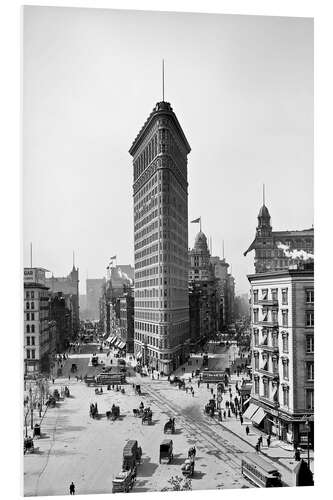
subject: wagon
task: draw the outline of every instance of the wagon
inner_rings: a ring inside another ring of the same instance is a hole
[[[182,474],[187,477],[192,477],[194,473],[194,459],[192,458],[187,458],[181,468]]]
[[[121,472],[113,479],[112,484],[112,493],[123,492],[129,493],[128,492],[133,488],[136,476],[136,471],[134,471],[126,470]]]
[[[24,454],[28,452],[31,453],[35,452],[34,451],[34,446],[33,439],[30,437],[26,437],[24,440]]]
[[[175,430],[175,426],[174,419],[172,419],[170,418],[166,423],[164,426],[164,434],[169,433],[174,434]]]
[[[144,413],[142,417],[142,424],[148,423],[146,424],[150,425],[152,422],[152,416],[153,414],[151,410]]]
[[[173,441],[168,439],[165,440],[164,439],[160,445],[160,448],[159,463],[166,460],[170,464],[173,458]]]

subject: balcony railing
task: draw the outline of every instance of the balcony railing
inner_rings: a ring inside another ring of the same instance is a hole
[[[258,304],[260,305],[267,306],[278,306],[278,299],[260,299],[262,300],[258,300]]]
[[[278,370],[274,370],[259,368],[257,371],[268,377],[276,379],[277,378],[279,378],[279,374]]]
[[[259,348],[260,348],[266,351],[271,352],[279,352],[279,348],[278,346],[274,346],[262,343],[263,344],[259,344]]]
[[[278,327],[278,320],[270,321],[258,321],[257,324],[261,326],[264,326],[269,328]]]

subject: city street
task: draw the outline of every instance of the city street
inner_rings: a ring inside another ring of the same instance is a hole
[[[72,396],[60,401],[55,408],[48,409],[41,426],[42,434],[41,439],[35,439],[36,452],[24,456],[25,484],[25,494],[29,496],[40,495],[57,495],[67,493],[70,482],[74,481],[77,493],[107,493],[112,491],[112,479],[122,468],[122,449],[127,439],[137,439],[143,451],[143,462],[138,468],[137,480],[133,491],[148,491],[161,490],[172,476],[181,475],[181,466],[187,456],[188,447],[195,445],[197,449],[197,456],[195,472],[192,483],[193,489],[230,488],[250,487],[249,483],[240,475],[240,454],[244,451],[252,451],[251,447],[233,441],[216,422],[211,422],[203,412],[203,407],[209,396],[207,389],[203,387],[195,391],[194,397],[181,391],[166,380],[153,380],[149,377],[129,377],[124,394],[104,388],[103,395],[95,395],[94,387],[87,387],[84,382],[79,382],[72,376],[70,381],[65,378],[56,380],[54,386],[50,386],[51,391],[56,387],[68,385]],[[176,417],[176,433],[169,436],[174,441],[174,461],[169,465],[159,463],[159,444],[166,436],[163,432],[164,425],[170,416]],[[153,410],[153,424],[149,426],[141,424],[141,419],[133,416],[133,408],[138,408],[141,401]],[[105,412],[110,409],[113,403],[120,406],[121,419],[111,422],[105,418]],[[96,420],[89,418],[89,406],[90,402],[97,402],[100,418]],[[143,393],[141,397],[134,394],[132,383],[140,383]],[[89,357],[80,357],[81,365],[83,371],[89,368]],[[70,364],[75,359],[68,359],[64,368]]]
[[[211,389],[204,384],[197,388],[197,378],[187,385],[193,385],[194,396],[167,381],[134,375],[128,378],[128,382],[125,386],[125,394],[104,388],[103,395],[96,395],[94,387],[88,387],[74,376],[54,380],[56,384],[50,386],[51,391],[66,384],[70,390],[71,396],[57,403],[57,407],[48,409],[41,425],[42,435],[40,439],[35,439],[35,454],[26,454],[24,458],[24,480],[25,496],[66,494],[71,480],[76,484],[76,493],[109,493],[112,489],[112,480],[121,469],[123,447],[128,439],[137,439],[143,451],[142,462],[139,466],[137,478],[133,491],[158,491],[169,485],[168,481],[172,476],[181,475],[181,466],[187,456],[188,447],[195,445],[198,450],[192,486],[196,490],[219,488],[247,488],[252,486],[241,474],[240,466],[242,453],[253,452],[253,440],[245,438],[244,426],[233,418],[220,423],[204,414],[203,409],[211,396]],[[170,465],[159,463],[159,445],[165,437],[170,437],[174,444],[174,459]],[[74,354],[63,365],[66,372],[74,361],[79,365],[82,373],[91,372],[89,352],[81,354]],[[141,401],[153,411],[153,425],[142,425],[141,420],[133,415],[133,409],[138,408]],[[113,422],[106,419],[105,412],[110,409],[113,403],[120,406],[120,419]],[[174,435],[164,435],[163,428],[169,417],[175,417],[176,431]],[[201,356],[193,356],[189,365],[185,367],[185,378],[190,377],[192,369],[201,365]],[[212,360],[219,360],[224,365],[229,360],[230,352],[211,353]],[[98,405],[99,419],[90,419],[89,406],[92,402]],[[141,384],[142,396],[135,395],[132,384]],[[103,353],[102,357],[109,365],[111,358],[114,364],[116,359]],[[289,477],[283,465],[281,471],[285,482],[289,482]]]

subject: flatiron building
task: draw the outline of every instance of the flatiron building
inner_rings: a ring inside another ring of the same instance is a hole
[[[135,269],[134,286],[135,302],[134,325],[134,355],[143,364],[157,369],[167,375],[185,361],[189,340],[188,256],[188,202],[187,157],[190,151],[190,147],[176,116],[169,103],[163,101],[157,103],[133,143],[129,151],[133,158],[134,239],[134,255]]]

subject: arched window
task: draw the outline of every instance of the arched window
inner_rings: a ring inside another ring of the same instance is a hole
[[[30,309],[30,304],[28,301],[26,304],[26,309]]]
[[[34,302],[31,302],[31,309],[34,309]]]
[[[28,323],[26,326],[26,333],[30,333],[30,326]]]

